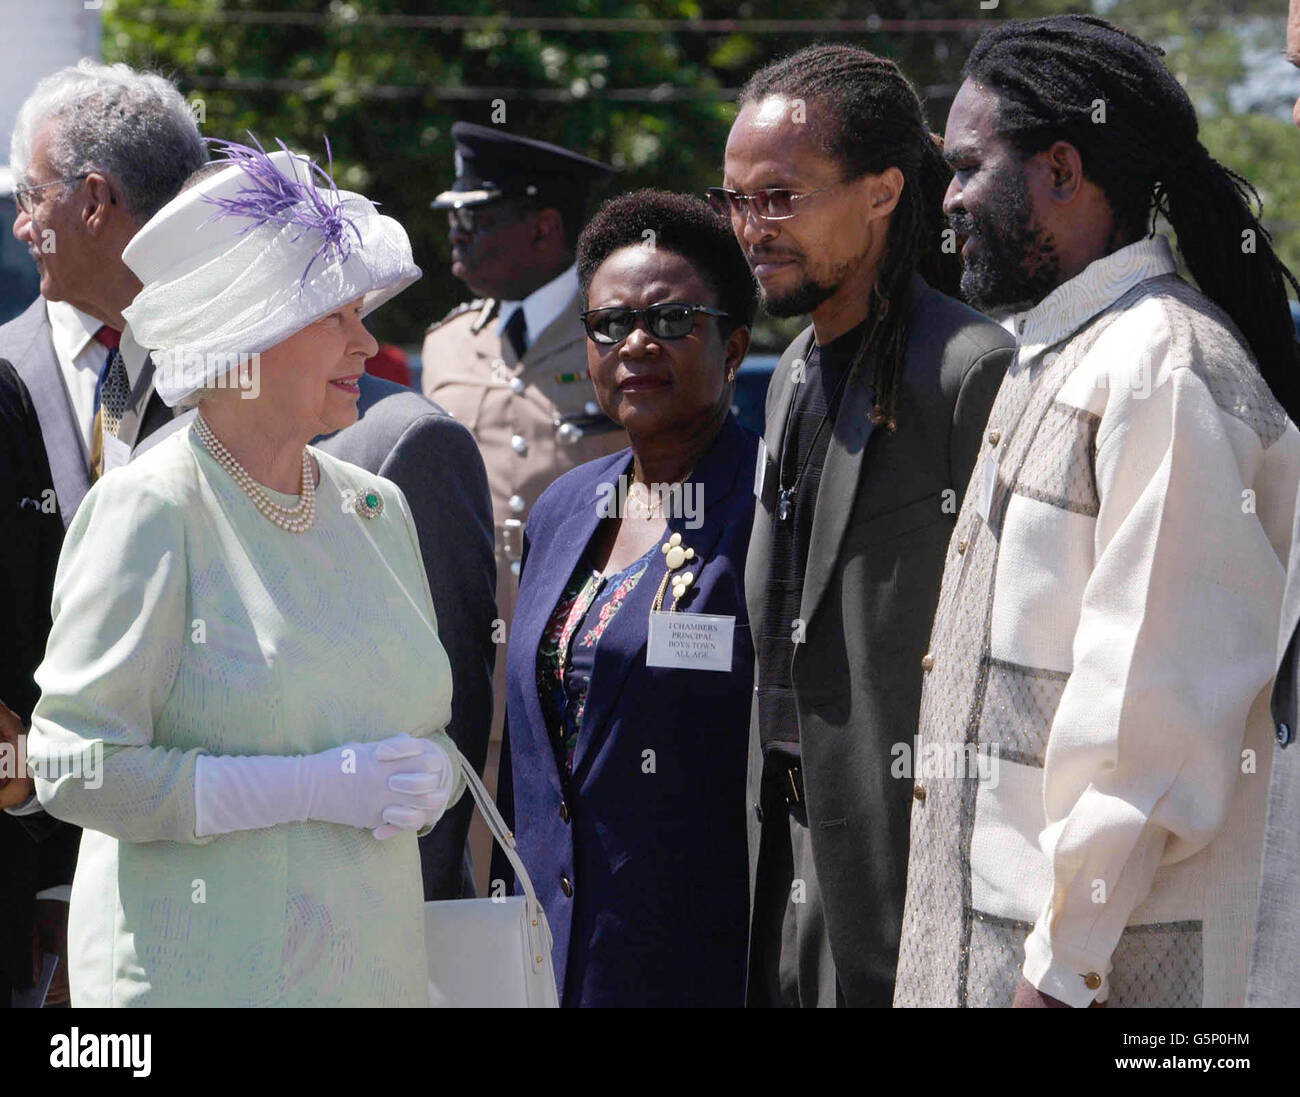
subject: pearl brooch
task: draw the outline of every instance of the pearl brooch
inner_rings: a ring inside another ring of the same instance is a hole
[[[673,533],[668,542],[661,546],[661,550],[666,556],[667,567],[672,570],[679,568],[686,562],[694,558],[694,550],[683,546],[680,533]]]
[[[286,507],[275,502],[229,452],[200,415],[193,420],[195,433],[213,458],[249,497],[257,509],[271,522],[290,533],[304,533],[314,522],[315,485],[308,451],[304,447],[302,459],[300,501],[293,507]]]
[[[675,532],[670,537],[668,541],[661,545],[661,551],[665,556],[667,570],[656,594],[651,612],[660,612],[664,596],[670,583],[672,584],[673,599],[668,612],[675,610],[678,601],[683,598],[694,581],[693,572],[673,574],[688,561],[695,559],[696,555],[694,550],[684,545],[680,534]]]

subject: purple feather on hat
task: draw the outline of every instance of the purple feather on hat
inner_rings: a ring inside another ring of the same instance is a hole
[[[325,142],[329,171],[307,159],[310,169],[306,183],[286,176],[275,164],[251,132],[252,147],[237,142],[209,139],[212,145],[222,156],[212,162],[239,166],[248,180],[234,198],[204,197],[219,210],[214,216],[238,216],[249,220],[241,234],[268,222],[300,227],[295,242],[308,232],[317,233],[324,239],[304,270],[300,284],[300,294],[315,262],[333,249],[342,263],[349,258],[352,246],[344,229],[351,228],[359,244],[362,238],[355,224],[342,213],[342,201],[332,177],[332,153],[327,136]],[[291,152],[282,140],[276,140],[283,152]],[[327,185],[324,191],[316,184],[316,175]]]

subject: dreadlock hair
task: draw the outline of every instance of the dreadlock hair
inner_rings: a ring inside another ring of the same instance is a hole
[[[920,273],[934,287],[956,297],[961,275],[960,258],[940,249],[943,198],[952,174],[943,158],[941,139],[930,132],[918,94],[896,64],[859,47],[835,43],[810,46],[758,70],[741,89],[738,102],[741,107],[774,96],[804,100],[810,136],[844,169],[847,180],[897,167],[904,177],[904,186],[887,231],[885,254],[876,277],[870,321],[853,368],[864,359],[869,346],[874,346],[874,421],[896,428],[894,415],[910,325],[909,290],[912,273]]]
[[[1300,285],[1274,252],[1269,235],[1252,211],[1251,198],[1262,213],[1259,195],[1247,180],[1217,162],[1199,141],[1197,116],[1189,97],[1163,63],[1163,51],[1097,17],[1067,15],[1002,23],[982,35],[964,66],[963,76],[989,88],[998,98],[996,129],[1022,159],[1063,139],[1079,151],[1085,176],[1100,188],[1110,205],[1117,228],[1135,237],[1154,232],[1157,213],[1163,214],[1175,231],[1184,260],[1202,292],[1226,312],[1244,337],[1270,390],[1294,420],[1300,412],[1300,363],[1287,298],[1287,284],[1300,294]],[[1247,254],[1242,244],[1252,238],[1256,252]]]

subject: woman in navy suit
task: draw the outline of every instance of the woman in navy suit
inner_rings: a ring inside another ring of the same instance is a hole
[[[590,377],[603,410],[628,431],[632,448],[570,470],[541,495],[527,522],[519,593],[507,655],[507,726],[498,795],[553,932],[555,971],[563,1005],[743,1006],[748,908],[744,786],[754,658],[742,585],[752,517],[757,439],[730,414],[734,377],[748,346],[757,299],[753,278],[728,226],[698,199],[645,190],[608,202],[587,226],[577,246]]]

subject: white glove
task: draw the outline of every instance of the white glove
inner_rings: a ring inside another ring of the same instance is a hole
[[[371,829],[376,838],[384,839],[406,829],[417,830],[436,821],[444,811],[454,782],[453,764],[441,746],[428,740],[402,735],[371,743],[351,743],[310,756],[199,756],[195,778],[196,836],[203,837],[309,819]]]

